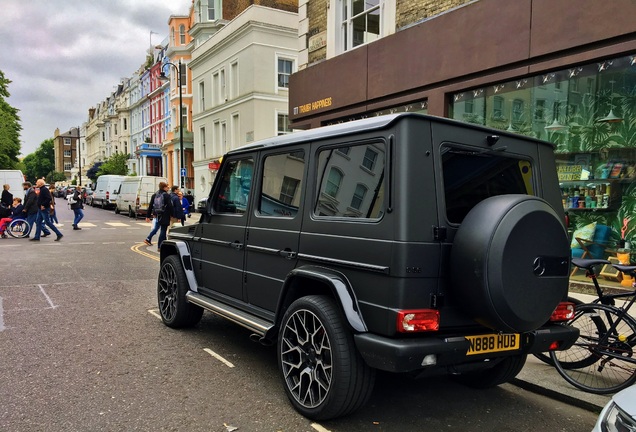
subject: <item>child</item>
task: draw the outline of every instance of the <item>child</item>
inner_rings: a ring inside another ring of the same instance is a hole
[[[18,197],[14,197],[12,205],[12,212],[10,217],[0,219],[0,234],[2,238],[6,238],[7,236],[5,232],[6,227],[12,220],[24,217],[22,213],[23,207],[22,203],[22,199]]]

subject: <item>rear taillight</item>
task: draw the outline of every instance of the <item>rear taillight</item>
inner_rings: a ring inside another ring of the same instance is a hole
[[[397,332],[406,333],[430,331],[435,331],[439,330],[440,315],[438,310],[428,309],[422,309],[418,310],[406,310],[398,311],[397,318]]]
[[[106,195],[106,200],[109,200],[109,191],[106,191],[105,197]]]
[[[550,318],[550,322],[562,322],[570,320],[574,317],[575,307],[574,303],[568,302],[561,302],[556,308],[552,314]]]

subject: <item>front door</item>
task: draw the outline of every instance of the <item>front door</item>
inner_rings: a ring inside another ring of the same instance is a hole
[[[212,193],[210,206],[211,214],[201,225],[201,231],[198,248],[200,252],[193,256],[195,271],[201,292],[214,296],[218,293],[239,301],[243,301],[243,278],[247,221],[254,163],[253,157],[240,156],[229,160],[224,164],[218,180]]]

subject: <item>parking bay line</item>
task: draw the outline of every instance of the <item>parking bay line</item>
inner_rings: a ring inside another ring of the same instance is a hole
[[[221,356],[210,349],[206,348],[204,348],[204,351],[223,363],[227,366],[231,368],[232,368],[236,367],[230,362]]]
[[[210,349],[208,348],[204,348],[204,351],[223,363],[227,366],[231,368],[232,368],[236,367],[230,362],[221,356]],[[158,312],[154,309],[150,309],[152,310],[148,310],[149,313],[155,316],[160,319],[161,319],[161,317]]]
[[[46,292],[43,287],[43,286],[38,284],[38,286],[41,292],[44,296],[48,302],[50,306],[50,308],[54,309],[58,307],[53,303],[51,299]]]
[[[4,324],[3,314],[3,310],[2,297],[0,297],[0,332],[4,331],[6,328]]]

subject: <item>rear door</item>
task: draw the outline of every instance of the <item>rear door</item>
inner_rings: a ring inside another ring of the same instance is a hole
[[[305,190],[307,149],[301,146],[262,153],[259,163],[258,177],[255,183],[254,207],[250,214],[248,237],[246,248],[246,280],[245,288],[247,300],[250,304],[263,310],[264,316],[275,309],[283,283],[287,274],[296,267],[298,256],[299,233],[301,228],[303,195]]]

